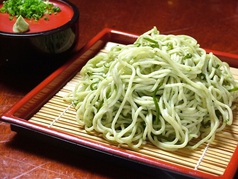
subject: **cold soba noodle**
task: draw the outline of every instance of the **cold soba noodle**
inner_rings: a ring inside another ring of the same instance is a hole
[[[121,144],[126,144],[130,147],[134,148],[138,148],[149,141],[157,147],[168,150],[173,150],[186,147],[196,148],[201,144],[205,142],[210,143],[215,137],[215,133],[221,130],[227,125],[231,125],[233,120],[232,109],[233,103],[236,99],[236,92],[238,84],[233,77],[227,64],[221,61],[211,53],[207,54],[204,49],[200,48],[196,40],[191,37],[184,35],[160,35],[158,29],[154,28],[139,37],[134,44],[128,45],[118,45],[114,47],[106,54],[101,54],[88,61],[81,71],[82,80],[79,81],[74,91],[64,99],[74,103],[77,111],[77,121],[84,126],[86,131],[96,131],[103,134],[104,138],[110,141]],[[199,138],[198,142],[194,144],[188,143],[194,138]]]

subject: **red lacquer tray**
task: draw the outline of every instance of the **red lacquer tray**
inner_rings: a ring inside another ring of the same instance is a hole
[[[216,144],[211,144],[208,149],[206,145],[202,146],[196,151],[181,150],[176,152],[170,152],[152,148],[146,148],[142,150],[136,151],[110,144],[103,140],[83,132],[83,130],[79,129],[75,123],[68,130],[59,128],[63,124],[59,123],[52,127],[52,122],[55,122],[56,117],[50,117],[55,115],[59,116],[66,112],[62,106],[63,111],[59,111],[57,115],[53,113],[44,119],[51,121],[50,124],[45,124],[48,122],[37,122],[39,110],[40,112],[44,106],[50,106],[55,99],[53,98],[59,98],[57,94],[77,75],[79,71],[86,62],[102,50],[109,43],[130,44],[134,42],[138,36],[133,34],[126,33],[110,29],[104,29],[99,33],[77,54],[68,62],[54,72],[16,104],[11,109],[1,116],[1,120],[11,124],[14,129],[22,129],[26,131],[33,131],[53,138],[52,140],[58,139],[64,142],[74,144],[79,147],[82,147],[123,159],[158,170],[164,170],[196,178],[205,178],[222,179],[233,178],[236,172],[238,164],[238,151],[237,147],[238,139],[238,121],[236,112],[234,115],[235,116],[234,127],[225,130],[225,134],[218,135],[218,140],[221,140]],[[236,69],[237,65],[238,55],[230,54],[209,50],[206,51],[212,52],[221,58],[220,59],[227,62],[233,67],[232,69],[238,79],[238,70]],[[223,156],[228,156],[227,162],[218,165],[216,161],[218,161],[216,154]],[[232,143],[229,148],[223,150],[223,146],[228,146],[222,143],[223,139],[223,136],[229,136],[223,141],[227,142],[231,139]],[[200,159],[203,159],[198,169],[195,169]],[[235,133],[229,137],[230,131]],[[208,154],[203,155],[205,150]],[[36,117],[35,121],[31,119]],[[72,121],[75,119],[72,116]]]

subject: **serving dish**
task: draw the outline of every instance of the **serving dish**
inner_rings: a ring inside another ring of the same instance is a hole
[[[63,102],[63,96],[72,90],[79,77],[79,71],[88,60],[99,53],[106,53],[111,46],[118,44],[132,44],[138,36],[136,35],[110,29],[104,29],[99,33],[78,53],[64,65],[54,72],[30,92],[7,112],[1,116],[2,120],[11,124],[13,130],[18,132],[22,131],[39,133],[40,135],[49,137],[52,140],[59,140],[63,142],[72,144],[78,148],[83,148],[101,153],[107,156],[111,156],[124,160],[133,164],[137,164],[148,167],[154,170],[164,170],[195,178],[204,178],[223,179],[232,178],[235,174],[238,164],[238,151],[237,147],[238,139],[238,111],[234,110],[234,121],[233,125],[225,128],[225,130],[217,134],[215,141],[209,145],[203,145],[195,150],[183,149],[172,152],[162,150],[148,145],[139,150],[134,151],[124,146],[119,146],[111,144],[101,138],[100,136],[90,135],[80,128],[75,120],[75,112],[72,106]],[[223,52],[212,52],[223,60],[228,62],[232,66],[231,70],[235,78],[238,79],[238,70],[235,66],[238,59],[237,55],[228,54]]]
[[[69,1],[65,0],[51,0],[50,2],[59,7],[62,11],[56,14],[48,15],[46,16],[50,19],[45,21],[44,16],[40,19],[38,21],[25,19],[29,24],[30,29],[26,32],[22,33],[14,33],[12,29],[14,24],[16,21],[16,17],[9,21],[9,14],[5,13],[0,13],[0,39],[2,43],[0,45],[0,52],[1,54],[0,63],[6,61],[9,63],[9,61],[19,61],[19,55],[21,59],[22,58],[44,58],[48,56],[60,56],[72,52],[77,44],[79,37],[79,11],[77,7]],[[0,7],[3,5],[1,3]]]

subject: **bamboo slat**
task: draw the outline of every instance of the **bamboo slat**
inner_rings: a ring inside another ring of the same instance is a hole
[[[139,155],[143,156],[148,157],[154,160],[163,161],[192,169],[201,171],[212,175],[219,176],[223,174],[237,146],[238,142],[238,110],[234,110],[234,121],[232,125],[227,127],[222,131],[217,134],[215,140],[208,146],[205,144],[203,144],[196,149],[192,150],[186,148],[175,151],[165,151],[157,148],[152,145],[146,144],[141,150],[132,151],[125,146],[124,145],[120,146],[133,153],[141,154]],[[80,75],[79,73],[72,79],[59,91],[28,121],[38,124],[46,126],[61,131],[71,134],[79,136],[82,138],[89,139],[98,143],[102,143],[105,145],[114,145],[103,139],[100,135],[95,135],[87,133],[78,123],[75,118],[76,112],[73,107],[63,101],[63,97],[73,90],[75,86],[80,79]],[[238,79],[238,69],[234,68],[230,68],[235,79]],[[113,43],[109,42],[101,52],[104,53],[114,45]]]

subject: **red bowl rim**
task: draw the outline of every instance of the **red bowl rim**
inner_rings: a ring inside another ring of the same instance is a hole
[[[72,8],[73,12],[73,16],[67,23],[63,25],[53,29],[40,32],[28,33],[23,33],[5,32],[0,30],[0,38],[1,36],[6,37],[12,37],[25,38],[32,37],[45,36],[59,32],[67,29],[73,25],[76,21],[78,21],[80,13],[79,12],[78,8],[72,3],[67,0],[58,0],[58,1],[66,4]]]

